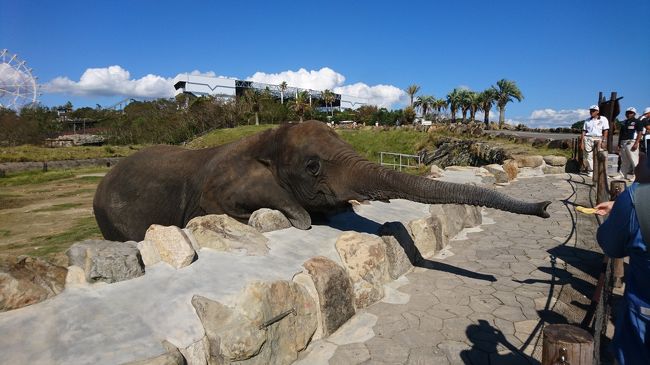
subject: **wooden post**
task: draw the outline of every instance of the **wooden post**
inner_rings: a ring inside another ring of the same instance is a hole
[[[623,283],[624,271],[624,260],[621,258],[615,258],[613,263],[614,287],[618,288],[622,287]],[[621,180],[615,180],[610,183],[610,200],[614,200],[626,189],[626,185],[625,181]]]
[[[616,125],[614,119],[614,106],[616,102],[617,96],[617,92],[612,92],[610,98],[611,106],[609,115],[607,116],[609,123],[609,129],[607,141],[607,147],[608,153],[615,153],[615,149],[613,145],[613,136]]]
[[[592,185],[596,185],[598,182],[599,171],[600,167],[598,159],[598,154],[600,146],[600,141],[594,141],[592,145],[592,162],[593,166],[592,177]]]
[[[607,151],[599,151],[594,157],[594,177],[593,175],[594,182],[597,186],[597,203],[601,203],[610,200],[610,197],[608,192],[607,175],[606,165],[607,165]],[[596,172],[596,166],[598,166],[597,173]]]
[[[588,332],[576,326],[565,324],[552,324],[545,327],[543,333],[543,342],[542,365],[568,364],[575,365],[593,365],[593,357],[594,343],[592,335]]]

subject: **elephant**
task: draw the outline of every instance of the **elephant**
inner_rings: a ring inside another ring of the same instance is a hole
[[[451,203],[485,206],[520,214],[550,217],[546,211],[549,201],[533,203],[518,200],[491,189],[464,184],[438,181],[389,169],[363,158],[330,127],[320,121],[308,121],[303,123],[285,124],[222,146],[195,150],[169,145],[149,147],[123,159],[108,172],[98,185],[93,203],[94,212],[99,228],[106,239],[115,241],[142,240],[147,229],[153,224],[183,227],[194,217],[210,214],[226,214],[245,223],[253,212],[261,208],[269,208],[281,211],[295,228],[304,230],[310,228],[313,216],[326,215],[351,208],[350,201],[403,199],[430,204]]]

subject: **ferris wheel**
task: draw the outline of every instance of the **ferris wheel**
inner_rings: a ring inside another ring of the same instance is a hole
[[[0,50],[0,107],[15,109],[19,109],[27,105],[36,103],[39,94],[36,79],[32,72],[32,69],[27,66],[25,61],[20,59],[17,54],[12,54],[6,49]]]

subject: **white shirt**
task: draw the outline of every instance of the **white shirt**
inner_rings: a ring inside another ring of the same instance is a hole
[[[604,131],[609,129],[609,123],[607,118],[603,116],[599,116],[599,118],[590,118],[584,122],[583,130],[586,132],[586,136],[597,137],[602,137]]]

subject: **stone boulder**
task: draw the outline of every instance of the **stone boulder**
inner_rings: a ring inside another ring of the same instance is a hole
[[[514,159],[520,169],[524,167],[532,168],[536,168],[542,165],[544,161],[542,156],[538,155],[514,155]]]
[[[317,327],[316,305],[302,286],[294,282],[282,281],[273,282],[254,282],[247,285],[237,296],[232,307],[200,296],[193,296],[192,303],[203,325],[207,337],[209,358],[210,363],[227,364],[235,361],[239,364],[289,364],[296,360],[298,352],[305,349]],[[284,315],[280,319],[277,315]]]
[[[547,165],[552,166],[561,167],[565,166],[567,162],[567,158],[563,156],[550,155],[542,157],[544,161]]]
[[[194,218],[187,223],[186,228],[193,236],[198,244],[202,248],[208,248],[223,251],[244,253],[248,255],[263,255],[267,253],[269,249],[267,245],[268,239],[256,229],[248,225],[242,223],[226,215],[208,215]]]
[[[312,285],[316,292],[315,301],[319,309],[319,327],[315,334],[315,339],[322,337],[326,337],[333,333],[342,325],[355,314],[354,301],[354,294],[350,279],[344,269],[333,261],[325,257],[318,256],[310,259],[303,263],[305,270],[294,277],[294,281],[305,286],[309,292]]]
[[[144,265],[141,258],[140,252],[137,247],[137,243],[132,241],[126,242],[119,242],[99,240],[86,240],[72,245],[66,252],[70,265],[79,267],[85,272],[85,280],[90,283],[99,282],[112,283],[132,279],[140,276],[144,274]]]
[[[292,227],[291,223],[281,211],[263,208],[252,213],[247,224],[262,232],[267,232],[284,229]]]
[[[488,165],[484,166],[485,169],[491,173],[495,177],[496,181],[496,183],[508,183],[510,179],[502,166],[498,164],[490,164],[492,165]]]
[[[517,178],[518,174],[518,165],[516,161],[512,160],[505,160],[503,164],[503,169],[506,173],[508,177],[508,180],[511,181]]]
[[[67,272],[66,268],[50,264],[46,261],[39,258],[35,258],[24,256],[19,257],[3,258],[0,262],[0,312],[19,308],[40,302],[56,295],[63,291]]]
[[[438,219],[438,217],[428,217],[410,221],[408,224],[408,230],[411,235],[413,242],[417,249],[420,257],[429,258],[442,248],[448,244],[449,236],[447,232],[446,219]]]
[[[565,173],[565,167],[563,166],[556,166],[544,165],[542,168],[543,173],[546,174],[561,174]]]
[[[419,260],[420,254],[407,228],[400,222],[388,222],[381,226],[377,234],[381,237],[385,244],[385,249],[388,262],[388,271],[391,279],[397,279],[413,267],[413,264]]]
[[[364,308],[382,299],[384,295],[384,291],[383,284],[389,281],[388,264],[385,249],[385,245],[382,239],[376,236],[363,233],[353,232],[345,232],[336,240],[336,247],[344,267],[351,279],[355,296],[355,304],[356,308]]]
[[[188,236],[179,228],[175,226],[163,226],[154,224],[146,231],[144,241],[152,242],[161,261],[166,263],[177,269],[190,265],[196,257],[196,253]],[[152,253],[152,260],[155,260],[155,254]],[[151,244],[142,244],[146,246]]]

